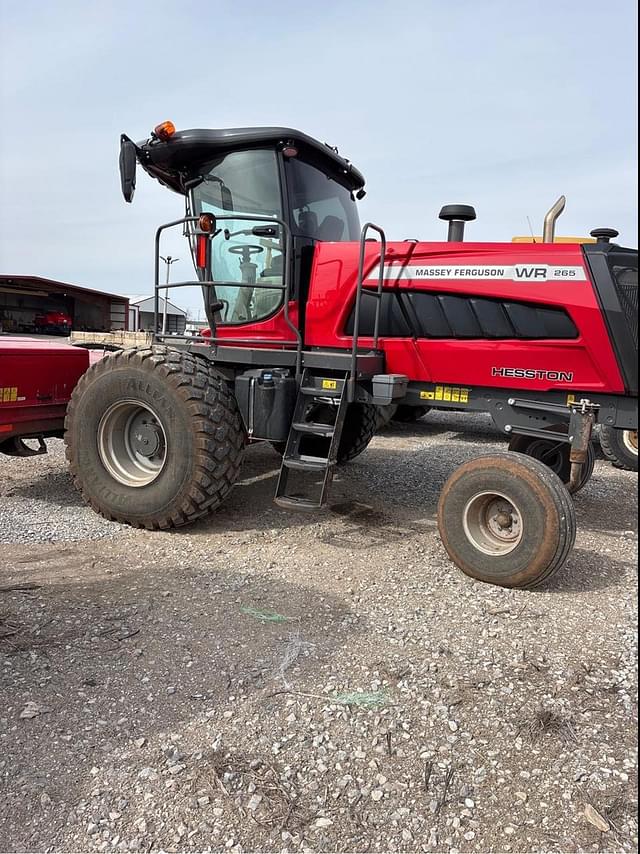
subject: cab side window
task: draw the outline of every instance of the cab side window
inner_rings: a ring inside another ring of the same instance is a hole
[[[318,241],[353,241],[359,239],[359,224],[355,201],[349,191],[315,167],[297,158],[293,158],[287,161],[287,173],[294,224],[298,234]]]

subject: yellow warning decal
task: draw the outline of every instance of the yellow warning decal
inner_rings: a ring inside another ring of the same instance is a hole
[[[0,403],[4,403],[15,402],[18,396],[18,391],[17,387],[2,387],[0,390]]]
[[[418,393],[421,400],[442,401],[464,404],[468,404],[469,400],[470,389],[463,387],[456,387],[437,385],[434,390],[423,390]]]
[[[337,380],[322,379],[322,388],[328,390],[337,390]]]

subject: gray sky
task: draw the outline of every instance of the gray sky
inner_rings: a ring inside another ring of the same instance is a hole
[[[361,216],[382,224],[390,238],[442,239],[446,228],[436,215],[444,202],[470,202],[480,218],[467,228],[468,239],[503,240],[528,232],[527,215],[539,234],[543,214],[561,192],[569,199],[558,229],[561,234],[580,235],[597,226],[616,226],[625,245],[637,245],[637,18],[633,0],[577,0],[417,2],[251,2],[235,3],[147,0],[105,3],[0,0],[0,272],[35,274],[122,293],[150,293],[155,226],[182,213],[182,200],[140,172],[134,205],[126,205],[120,194],[117,161],[120,132],[142,140],[157,122],[170,118],[178,128],[290,125],[337,146],[366,175],[368,195],[361,205]],[[181,258],[171,275],[187,279],[192,274],[185,245],[178,236],[164,250]],[[196,294],[185,295],[182,305],[199,306]]]

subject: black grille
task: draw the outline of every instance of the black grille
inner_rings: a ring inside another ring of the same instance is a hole
[[[501,300],[468,295],[457,295],[414,290],[383,291],[380,313],[379,334],[384,337],[411,337],[431,339],[520,339],[524,340],[551,339],[575,339],[579,332],[565,309],[510,300]],[[372,295],[364,291],[362,300],[359,333],[366,336],[373,335],[376,301]],[[349,335],[353,334],[354,314],[353,308],[344,332]]]
[[[638,347],[638,269],[629,266],[625,267],[614,265],[612,271],[620,303],[632,336],[636,350]]]

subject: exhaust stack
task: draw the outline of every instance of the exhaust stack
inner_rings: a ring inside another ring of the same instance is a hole
[[[543,230],[543,243],[553,243],[555,235],[555,228],[557,220],[564,210],[566,203],[566,199],[564,195],[562,195],[549,210],[545,216]]]
[[[439,218],[449,222],[448,234],[447,238],[448,242],[462,242],[464,238],[465,222],[476,220],[476,213],[474,208],[469,205],[457,205],[453,204],[443,206],[439,214]]]

